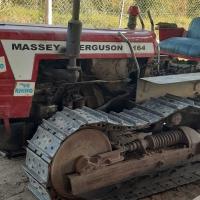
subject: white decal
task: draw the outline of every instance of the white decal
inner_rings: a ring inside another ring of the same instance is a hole
[[[33,96],[34,94],[35,87],[35,83],[33,82],[17,82],[16,86],[14,90],[14,96]]]
[[[0,73],[6,72],[6,67],[5,58],[4,57],[0,57]]]
[[[66,46],[66,41],[45,41],[23,40],[1,40],[13,72],[16,80],[31,80],[33,71],[35,55],[38,54],[59,54],[60,49]],[[109,54],[130,54],[130,48],[126,42],[81,42],[80,49],[82,55],[87,54],[97,55],[98,54],[104,55]],[[154,54],[154,47],[153,43],[143,42],[145,43],[137,42],[133,42],[132,45],[135,51],[136,55],[139,54]]]

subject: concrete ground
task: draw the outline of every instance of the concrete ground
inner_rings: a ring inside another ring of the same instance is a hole
[[[28,192],[26,188],[27,184],[27,180],[28,181],[23,171],[22,165],[24,161],[24,158],[21,158],[9,160],[5,158],[1,157],[0,158],[0,200],[35,200],[35,199],[29,191]]]
[[[18,158],[10,160],[6,159],[7,158],[0,157],[0,200],[36,200],[30,192],[26,190],[27,183],[27,179],[23,171],[23,170],[22,166],[24,162],[24,158]],[[142,199],[145,200],[192,200],[197,197],[198,197],[196,200],[200,200],[200,196],[199,198],[200,192],[200,182],[181,187],[178,188],[164,193],[152,196],[153,197]]]

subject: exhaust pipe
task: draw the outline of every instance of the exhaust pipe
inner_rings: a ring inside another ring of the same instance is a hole
[[[73,82],[73,83],[78,81],[80,73],[79,74],[80,69],[81,68],[77,66],[77,58],[79,58],[80,54],[80,44],[82,29],[82,23],[79,19],[80,13],[80,0],[73,0],[73,5],[72,18],[68,23],[67,40],[66,51],[66,55],[69,59],[69,62],[67,68],[70,74],[70,81]]]

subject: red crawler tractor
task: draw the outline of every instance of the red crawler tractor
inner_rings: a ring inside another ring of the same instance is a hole
[[[148,64],[157,54],[157,44],[152,21],[152,31],[145,30],[142,19],[136,7],[130,7],[129,29],[117,30],[95,30],[85,29],[81,31],[81,24],[79,20],[80,0],[74,0],[73,15],[67,30],[61,27],[28,26],[16,25],[1,25],[0,34],[0,103],[1,133],[0,148],[5,151],[16,151],[23,145],[25,140],[35,134],[28,142],[25,170],[30,182],[28,187],[39,200],[61,199],[68,199],[76,197],[86,198],[117,199],[136,199],[159,192],[200,179],[199,170],[200,137],[199,133],[200,105],[199,96],[200,92],[199,73],[183,75],[176,75],[145,78],[146,71],[152,66]],[[135,28],[135,18],[138,14],[143,27],[140,31]]]
[[[10,151],[14,151],[20,148],[25,140],[35,131],[34,128],[38,126],[43,118],[47,118],[57,111],[65,107],[76,107],[75,104],[82,104],[94,108],[98,108],[110,100],[121,96],[127,94],[127,90],[128,79],[130,74],[134,75],[137,69],[134,65],[130,48],[122,36],[119,35],[119,31],[123,34],[131,44],[137,58],[142,67],[145,68],[148,60],[155,56],[157,45],[154,32],[144,30],[94,30],[86,29],[81,32],[81,23],[75,25],[72,20],[72,30],[67,31],[65,27],[34,26],[20,25],[2,24],[0,31],[1,44],[0,53],[0,118],[2,119],[0,129],[1,138],[0,143],[0,149]],[[77,68],[75,58],[79,52],[79,35],[81,34],[80,54]],[[69,38],[68,47],[66,50],[66,35]]]

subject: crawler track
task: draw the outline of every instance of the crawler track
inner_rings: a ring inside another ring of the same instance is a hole
[[[163,172],[162,173],[150,176],[143,177],[139,179],[134,179],[124,183],[120,186],[117,188],[113,189],[113,190],[110,194],[104,195],[106,196],[100,199],[107,200],[135,200],[150,196],[166,191],[168,191],[174,188],[178,188],[181,185],[186,185],[196,181],[200,180],[200,169],[199,171],[200,163],[198,162],[195,163],[186,165],[181,167],[177,167],[177,169],[175,169]],[[199,158],[196,159],[200,159],[200,156]]]
[[[187,185],[181,186],[177,188],[172,189],[163,193],[157,194],[150,197],[144,198],[142,200],[176,200],[199,200],[200,198],[200,183],[199,181]]]
[[[65,108],[62,112],[58,112],[52,117],[48,121],[44,120],[43,124],[38,129],[32,140],[29,143],[27,154],[25,170],[29,178],[29,188],[36,197],[40,200],[50,200],[49,185],[50,178],[49,175],[49,169],[51,168],[51,164],[57,151],[63,142],[71,135],[80,129],[85,128],[96,128],[104,130],[138,130],[146,128],[153,124],[157,123],[175,113],[187,109],[192,109],[196,112],[200,112],[200,103],[195,101],[170,95],[165,95],[167,96],[150,100],[129,110],[125,110],[120,113],[106,113],[90,109],[86,107],[80,109],[72,110]],[[199,180],[200,180],[200,165],[198,161],[200,159],[196,157],[195,160],[191,160],[192,163],[187,165],[182,166],[176,171],[166,171],[159,175],[161,176],[152,175],[152,177],[146,177],[146,181],[138,182],[135,186],[135,180],[128,181],[121,186],[116,188],[112,188],[114,191],[101,198],[102,199],[112,200],[116,199],[123,200],[133,200],[142,198],[157,193],[164,191]]]
[[[32,195],[31,193],[26,190],[27,180],[23,171],[21,167],[24,162],[24,158],[17,158],[9,160],[6,158],[0,157],[0,170],[4,172],[0,174],[0,200],[36,200]],[[192,183],[172,189],[168,191],[154,195],[150,197],[144,198],[141,200],[192,200],[198,196],[200,195],[200,181],[199,181]]]

